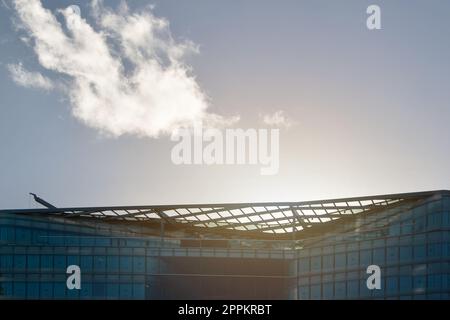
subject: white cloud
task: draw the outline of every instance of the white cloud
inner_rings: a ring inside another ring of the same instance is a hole
[[[209,100],[199,86],[184,58],[187,53],[196,52],[196,48],[191,42],[176,42],[171,35],[168,21],[154,16],[150,8],[140,12],[130,12],[126,5],[121,5],[118,11],[104,7],[101,0],[93,0],[91,7],[95,22],[92,26],[82,17],[78,6],[70,6],[54,13],[44,8],[39,0],[12,0],[22,28],[32,40],[32,46],[40,64],[46,69],[71,78],[67,92],[73,107],[73,114],[88,125],[110,135],[117,136],[128,134],[151,137],[157,137],[163,134],[171,134],[176,128],[189,127],[201,121],[207,124],[216,125],[230,120],[209,112]],[[57,15],[62,15],[62,25],[57,19]]]
[[[37,72],[31,72],[24,69],[21,63],[17,64],[11,64],[7,66],[7,67],[14,82],[19,85],[24,87],[31,88],[35,88],[47,90],[51,90],[54,86],[51,80],[41,74]]]
[[[279,110],[271,114],[266,114],[262,116],[262,120],[264,124],[275,127],[282,128],[280,127],[288,128],[292,127],[295,123],[289,119],[287,117],[284,112],[285,111]]]

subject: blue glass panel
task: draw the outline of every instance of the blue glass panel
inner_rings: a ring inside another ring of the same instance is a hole
[[[81,256],[80,261],[80,268],[85,272],[91,272],[93,269],[93,257],[91,256]]]
[[[54,298],[59,299],[64,299],[66,296],[66,288],[67,288],[65,283],[55,283],[54,288]]]
[[[421,275],[419,276],[415,276],[413,282],[414,288],[416,293],[420,292],[424,292],[425,291],[426,283],[426,277]]]
[[[432,213],[428,215],[428,227],[431,228],[438,228],[442,226],[442,214],[439,212],[435,213]]]
[[[14,297],[20,299],[25,299],[26,297],[26,283],[24,282],[14,282],[13,288],[14,292]]]
[[[385,249],[383,248],[377,248],[373,250],[373,258],[374,264],[380,265],[385,263]]]
[[[347,253],[347,262],[348,266],[352,267],[360,265],[359,264],[359,252],[351,252]]]
[[[92,288],[93,286],[93,296],[97,298],[105,298],[106,296],[106,285],[103,283],[93,283]]]
[[[426,218],[424,217],[419,217],[421,218],[416,218],[414,224],[414,231],[417,232],[421,232],[425,230],[426,224]]]
[[[39,299],[39,283],[35,282],[28,282],[27,285],[27,298],[30,299]]]
[[[159,271],[159,267],[158,258],[147,257],[147,274],[157,274]]]
[[[42,255],[41,258],[41,269],[53,270],[53,256],[51,255]]]
[[[359,295],[359,281],[355,280],[352,280],[347,282],[347,294],[349,298],[357,298]]]
[[[302,286],[300,287],[299,288],[299,299],[304,300],[309,299],[309,287],[307,286]]]
[[[26,267],[26,255],[15,255],[14,258],[14,270],[17,271],[24,270]]]
[[[346,255],[344,253],[340,253],[335,255],[335,268],[344,268],[346,265]]]
[[[39,255],[29,255],[27,258],[27,267],[28,271],[34,271],[38,272],[39,270]]]
[[[130,284],[120,284],[120,298],[127,299],[133,298],[132,297],[132,285]]]
[[[335,285],[335,298],[338,299],[345,299],[346,297],[346,283],[344,282],[336,282]]]
[[[82,283],[81,289],[80,292],[80,297],[83,299],[91,299],[93,295],[92,290],[92,284],[90,283]]]
[[[323,298],[326,299],[332,299],[334,296],[334,284],[332,283],[327,283],[323,284]]]
[[[76,265],[80,266],[80,257],[78,256],[71,255],[67,256],[67,266],[72,265]]]
[[[400,276],[400,292],[403,293],[408,293],[412,291],[412,277],[408,276]]]
[[[414,259],[424,259],[426,256],[426,249],[425,245],[414,246]]]
[[[5,270],[9,270],[13,268],[13,256],[11,255],[0,255],[0,265],[1,269]]]
[[[137,299],[145,299],[145,285],[143,284],[133,284],[133,297]]]
[[[94,271],[97,272],[102,273],[106,272],[106,256],[95,256],[94,259]]]
[[[302,272],[309,272],[310,270],[310,259],[308,258],[303,258],[299,259],[299,271]]]
[[[321,299],[321,286],[319,285],[312,285],[311,288],[311,299],[316,300],[317,300]]]
[[[42,283],[40,283],[40,297],[44,299],[49,299],[53,297],[53,287],[52,283],[44,282]]]
[[[31,239],[32,239],[32,235],[30,231],[30,230],[23,228],[16,228],[16,242],[19,243],[30,243]]]
[[[400,247],[400,260],[403,261],[408,261],[412,259],[412,248],[409,246],[404,246]]]
[[[117,256],[107,256],[107,266],[108,272],[119,272],[119,257]]]
[[[442,255],[442,246],[445,246],[445,244],[439,243],[433,243],[428,245],[428,256],[431,257],[441,257]]]
[[[334,265],[334,256],[332,255],[327,255],[323,256],[323,268],[326,270],[332,269]]]
[[[387,258],[386,262],[389,263],[394,263],[398,261],[398,257],[399,251],[398,247],[388,247],[387,250]]]
[[[143,257],[133,257],[133,271],[136,272],[142,273],[145,272],[145,258]]]
[[[120,259],[120,271],[123,272],[132,272],[132,257],[126,256],[121,256]]]
[[[360,253],[360,262],[363,267],[366,267],[372,264],[372,251],[370,250],[362,250]]]
[[[433,291],[434,290],[438,290],[442,289],[442,285],[443,279],[442,275],[438,274],[434,275],[428,275],[428,288]]]
[[[399,282],[397,277],[387,277],[386,284],[386,289],[388,294],[397,294],[398,292],[398,284]]]
[[[66,262],[66,256],[60,255],[55,255],[54,258],[54,266],[55,270],[62,271],[66,272],[65,271],[67,267]]]

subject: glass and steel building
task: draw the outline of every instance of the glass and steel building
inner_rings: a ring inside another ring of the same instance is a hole
[[[427,192],[288,203],[270,203],[78,208],[55,208],[41,199],[36,199],[47,208],[26,210],[0,210],[0,299],[449,299],[450,290],[450,191],[433,191]],[[380,289],[369,289],[367,268],[372,265],[380,266]],[[68,289],[68,266],[79,266],[81,289]]]

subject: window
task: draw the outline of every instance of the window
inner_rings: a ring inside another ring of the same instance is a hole
[[[316,256],[311,258],[311,271],[320,271],[321,269],[321,258],[320,256]]]
[[[439,213],[430,213],[428,216],[428,226],[431,228],[441,227],[442,221],[442,215],[439,211]]]
[[[398,292],[398,282],[399,282],[397,277],[387,277],[386,284],[386,289],[388,294],[397,294]]]
[[[130,284],[120,284],[120,298],[127,299],[132,298],[132,285]]]
[[[121,257],[120,258],[120,271],[123,272],[132,272],[132,258],[128,256],[123,256]]]
[[[414,287],[416,293],[420,292],[424,292],[426,287],[426,277],[421,275],[419,276],[415,276],[414,279],[413,283]]]
[[[93,295],[92,292],[92,284],[90,283],[82,283],[81,289],[80,292],[80,297],[83,299],[91,299]]]
[[[432,291],[436,290],[440,290],[442,287],[442,283],[443,283],[442,279],[443,279],[442,275],[428,275],[428,288]]]
[[[13,256],[11,255],[0,255],[0,268],[4,270],[12,269],[13,265]]]
[[[38,299],[39,297],[39,283],[33,282],[28,282],[27,285],[27,298],[30,299]]]
[[[400,260],[403,261],[408,261],[412,259],[412,248],[409,246],[404,246],[400,247]]]
[[[29,243],[31,240],[31,233],[29,230],[22,228],[16,228],[16,242],[27,243]]]
[[[344,268],[346,265],[346,255],[344,253],[340,253],[335,255],[335,268]]]
[[[115,283],[112,283],[107,285],[107,297],[111,299],[115,299],[119,298],[119,284]]]
[[[93,291],[93,296],[97,298],[105,298],[106,296],[106,285],[103,283],[93,283],[92,287]]]
[[[62,299],[65,298],[66,294],[65,296],[66,287],[65,283],[56,283],[54,287],[54,298],[58,299]]]
[[[93,267],[92,264],[93,264],[93,260],[92,256],[81,256],[80,263],[80,268],[84,271],[91,272]]]
[[[347,282],[347,293],[348,297],[353,298],[357,298],[359,295],[359,282],[356,280],[352,280]]]
[[[330,269],[332,269],[334,264],[334,256],[332,255],[326,255],[324,256],[323,257],[323,267],[325,270]]]
[[[104,256],[98,256],[94,257],[94,271],[97,272],[105,272],[106,270],[106,257]]]
[[[344,282],[336,282],[335,285],[335,298],[340,299],[342,299],[346,298],[346,283]]]
[[[80,260],[79,256],[78,256],[71,255],[67,256],[67,265],[80,265]]]
[[[399,261],[398,260],[398,251],[399,253],[398,247],[388,247],[387,250],[387,263],[391,263]]]
[[[425,245],[414,246],[414,259],[424,259],[426,256],[426,250]]]
[[[373,250],[373,260],[375,264],[384,264],[385,260],[385,249],[383,248],[378,248]]]
[[[42,255],[41,258],[41,269],[48,270],[52,270],[53,268],[53,256],[49,255]]]
[[[371,250],[364,250],[360,252],[360,258],[362,267],[363,266],[368,266],[372,264],[372,254]]]
[[[139,256],[137,257],[133,257],[133,272],[138,272],[142,273],[145,272],[145,261],[144,257],[139,257]]]
[[[56,270],[65,270],[67,268],[66,261],[66,257],[62,255],[55,255],[54,258],[54,266]]]
[[[38,270],[39,268],[39,256],[37,255],[29,255],[27,258],[28,270],[30,271],[34,270]]]
[[[323,298],[326,299],[332,299],[334,296],[333,292],[334,288],[333,283],[324,283],[323,286]]]
[[[310,271],[309,258],[300,258],[299,261],[299,272],[308,272]]]
[[[45,299],[49,299],[53,297],[53,288],[52,283],[44,282],[42,283],[40,283],[40,297]]]
[[[144,284],[138,283],[140,284],[135,284],[137,283],[133,284],[133,297],[137,299],[145,299],[145,288]]]
[[[24,255],[15,255],[14,258],[14,267],[15,271],[18,270],[24,270],[26,267],[26,256]]]
[[[428,247],[428,256],[431,257],[440,257],[442,253],[442,247],[444,244],[439,243],[435,243],[433,244],[429,244]]]
[[[299,288],[299,299],[304,300],[309,299],[309,287],[307,286],[302,286],[300,287]]]
[[[107,266],[108,272],[119,272],[119,257],[117,256],[107,256]]]
[[[321,286],[319,285],[312,285],[311,288],[311,299],[316,300],[317,300],[321,299]]]
[[[416,232],[421,232],[425,230],[426,221],[425,217],[420,217],[415,219],[414,230]]]
[[[400,292],[403,293],[408,293],[412,291],[412,278],[409,276],[401,276],[400,279]]]
[[[357,252],[351,252],[347,253],[347,262],[348,266],[353,266],[353,267],[358,265],[359,263],[359,253]]]

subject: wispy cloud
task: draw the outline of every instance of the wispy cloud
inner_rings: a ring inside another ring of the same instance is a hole
[[[54,88],[52,81],[48,78],[37,72],[31,72],[26,70],[21,63],[17,64],[9,64],[7,67],[14,82],[19,85],[24,87],[31,88],[35,88],[47,90],[50,90]]]
[[[230,120],[209,111],[210,105],[207,97],[198,84],[190,68],[185,61],[186,54],[196,52],[197,48],[190,41],[178,42],[171,36],[168,20],[154,16],[150,8],[137,12],[131,12],[126,5],[121,5],[118,10],[105,7],[101,0],[92,0],[91,7],[95,22],[90,24],[82,17],[78,6],[73,6],[53,12],[44,8],[40,0],[12,0],[22,28],[31,40],[32,46],[42,67],[70,79],[67,92],[73,107],[73,114],[88,125],[110,135],[117,136],[125,134],[152,137],[168,134],[181,127],[190,127],[195,123],[201,122],[217,125]],[[62,15],[62,24],[57,19],[58,15]]]
[[[295,123],[295,122],[289,119],[285,114],[283,110],[279,110],[275,112],[270,114],[261,115],[263,123],[269,126],[281,128],[288,128],[292,127]]]

